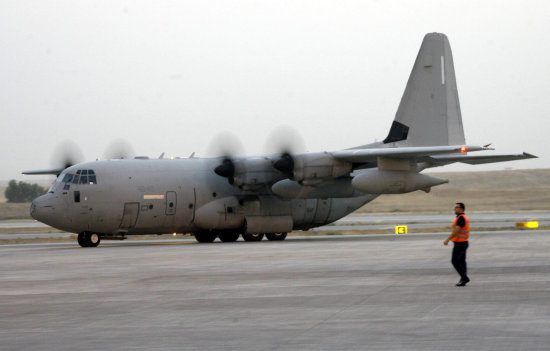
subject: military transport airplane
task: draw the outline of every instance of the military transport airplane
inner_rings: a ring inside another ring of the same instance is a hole
[[[534,158],[528,153],[505,155],[471,155],[470,152],[492,150],[487,147],[466,144],[463,128],[450,44],[444,34],[430,33],[425,36],[389,133],[383,141],[338,151],[294,154],[287,153],[252,157],[153,159],[146,158],[98,160],[55,169],[22,172],[25,174],[53,174],[58,176],[48,192],[33,201],[30,210],[32,217],[55,228],[78,234],[78,243],[83,247],[96,247],[101,240],[124,239],[129,235],[179,233],[192,233],[198,242],[211,242],[218,238],[224,242],[236,241],[241,235],[245,241],[259,241],[265,236],[270,240],[283,240],[291,230],[306,230],[336,221],[383,194],[398,194],[421,190],[429,192],[432,187],[449,182],[445,179],[419,173],[425,169],[455,163],[478,164]]]

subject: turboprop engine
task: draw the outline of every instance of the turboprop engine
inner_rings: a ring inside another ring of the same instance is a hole
[[[284,176],[273,167],[274,162],[272,159],[265,157],[249,157],[251,158],[240,160],[233,160],[229,158],[225,158],[222,162],[223,163],[214,169],[215,173],[223,177],[228,178],[229,183],[247,190],[255,190],[262,187],[265,183],[272,183],[284,178]]]
[[[327,152],[318,152],[316,153],[304,154],[295,156],[285,153],[281,157],[273,166],[278,170],[288,175],[290,179],[307,184],[314,184],[325,180],[339,177],[348,174],[352,168],[352,164],[348,162],[338,160]]]
[[[432,186],[448,183],[447,179],[440,178],[410,171],[392,170],[387,170],[372,169],[363,172],[355,176],[352,180],[352,186],[361,191],[372,194],[397,194],[406,193],[418,190],[423,190],[428,192]]]

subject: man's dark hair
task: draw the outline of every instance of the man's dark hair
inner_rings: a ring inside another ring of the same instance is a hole
[[[455,204],[457,205],[461,208],[462,208],[463,211],[465,211],[465,207],[464,203],[459,202]]]

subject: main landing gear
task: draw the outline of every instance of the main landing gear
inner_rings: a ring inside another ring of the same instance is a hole
[[[263,233],[246,233],[240,234],[239,232],[235,231],[213,231],[209,232],[202,232],[194,234],[196,240],[201,243],[210,243],[214,241],[217,237],[223,242],[236,242],[241,234],[244,241],[254,242],[255,241],[260,241],[263,239],[264,235]],[[281,241],[286,239],[287,233],[265,233],[266,238],[270,241]]]
[[[268,240],[273,241],[281,241],[286,239],[287,233],[267,233],[266,236]]]
[[[216,239],[217,235],[215,232],[204,232],[202,233],[195,233],[195,239],[200,243],[210,243],[214,241]]]
[[[253,233],[247,234],[249,233],[243,233],[242,236],[245,241],[260,241],[263,239],[264,235],[263,233]]]
[[[97,247],[99,244],[101,240],[100,236],[96,233],[84,232],[78,234],[78,242],[81,247]]]

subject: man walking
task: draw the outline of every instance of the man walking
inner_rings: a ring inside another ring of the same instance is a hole
[[[462,203],[456,203],[455,210],[456,217],[453,223],[451,235],[444,241],[444,245],[448,245],[449,241],[453,241],[454,245],[451,262],[461,278],[455,286],[465,286],[470,280],[467,274],[466,255],[466,251],[468,247],[468,243],[470,228],[470,222],[468,218],[464,213],[465,209],[465,205]]]

